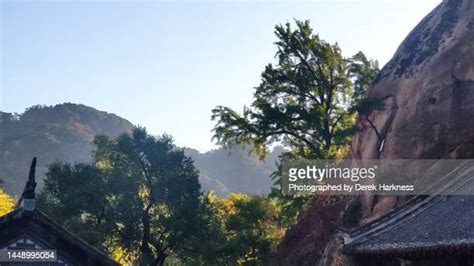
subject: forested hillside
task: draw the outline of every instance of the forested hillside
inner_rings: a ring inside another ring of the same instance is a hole
[[[130,132],[133,127],[132,123],[114,114],[101,111],[84,105],[67,103],[54,106],[35,106],[28,109],[23,114],[15,114],[0,112],[0,178],[5,182],[1,185],[7,192],[13,195],[18,195],[23,188],[29,165],[33,156],[37,156],[39,160],[38,174],[41,186],[46,165],[56,161],[67,162],[85,162],[90,161],[93,148],[91,141],[95,135],[101,134],[116,136],[123,132]],[[229,192],[238,192],[260,194],[269,192],[271,181],[269,176],[275,169],[275,160],[281,152],[280,147],[270,154],[264,163],[253,156],[249,157],[247,152],[235,146],[232,150],[218,149],[203,153],[193,149],[186,149],[186,153],[194,159],[197,167],[200,171],[200,181],[204,190],[215,190],[216,194],[223,195]]]
[[[17,196],[23,188],[29,165],[33,156],[37,156],[39,160],[38,171],[40,183],[44,177],[46,165],[55,161],[84,162],[90,160],[93,147],[91,141],[96,134],[102,134],[114,136],[126,131],[130,131],[133,126],[130,122],[113,114],[96,110],[96,109],[82,105],[67,103],[50,107],[42,106],[34,106],[28,109],[22,114],[15,114],[0,112],[0,178],[4,181],[2,185],[7,192]]]

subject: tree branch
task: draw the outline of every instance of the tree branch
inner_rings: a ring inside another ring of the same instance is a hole
[[[369,118],[367,115],[366,118],[367,121],[375,132],[379,140],[382,141],[383,138],[379,132],[376,127]]]

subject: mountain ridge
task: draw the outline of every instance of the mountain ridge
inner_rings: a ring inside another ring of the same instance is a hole
[[[124,132],[131,132],[134,126],[131,122],[115,114],[102,111],[82,104],[68,103],[63,103],[52,106],[37,105],[26,109],[22,114],[17,114],[0,111],[0,179],[5,182],[1,185],[9,194],[17,195],[21,193],[27,174],[28,166],[33,156],[38,156],[38,179],[41,188],[47,165],[56,161],[65,162],[90,162],[94,146],[92,142],[94,136],[100,134],[112,136],[116,136]],[[249,155],[247,150],[236,145],[229,150],[222,148],[211,150],[203,153],[191,148],[183,148],[186,154],[194,159],[196,167],[200,170],[200,180],[203,190],[214,190],[217,195],[224,195],[231,192],[238,192],[254,194],[265,194],[269,192],[272,182],[269,176],[276,168],[274,163],[281,152],[277,149],[270,153],[266,161],[261,161],[255,156]]]

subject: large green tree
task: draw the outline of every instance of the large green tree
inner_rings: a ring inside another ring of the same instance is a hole
[[[93,165],[82,163],[75,164],[65,163],[55,163],[50,165],[46,174],[45,186],[39,196],[39,208],[49,214],[67,228],[77,234],[83,239],[102,250],[106,250],[110,247],[106,241],[111,235],[114,229],[114,224],[111,219],[114,210],[109,207],[108,199],[113,196],[110,190],[110,179],[105,173]]]
[[[253,145],[253,150],[263,158],[269,145],[280,142],[291,150],[282,157],[299,158],[334,158],[348,147],[355,120],[354,114],[350,107],[362,96],[379,69],[376,61],[368,60],[362,52],[351,58],[344,58],[338,44],[330,44],[314,34],[309,22],[295,20],[296,28],[292,28],[292,24],[277,25],[275,29],[277,40],[276,64],[268,64],[261,75],[261,84],[255,88],[254,99],[250,107],[244,107],[242,114],[227,107],[219,106],[212,110],[212,119],[216,121],[214,129],[214,139],[223,146],[229,146],[235,143]],[[295,217],[308,198],[296,198],[282,195],[278,189],[281,174],[277,171],[274,176],[277,186],[272,195],[281,199],[281,206],[289,216]],[[290,224],[295,219],[288,219]]]
[[[43,208],[64,225],[97,246],[101,246],[117,256],[124,255],[120,260],[137,262],[142,265],[163,265],[167,257],[171,254],[183,259],[190,257],[202,256],[203,241],[209,238],[209,219],[211,212],[206,210],[198,180],[198,172],[193,165],[192,160],[184,155],[183,151],[175,147],[172,140],[169,136],[154,137],[147,134],[145,130],[138,128],[130,135],[124,134],[116,138],[102,136],[96,137],[95,142],[97,147],[92,164],[55,164],[50,166],[40,202]]]
[[[278,60],[276,65],[268,64],[261,76],[263,81],[255,90],[253,103],[240,114],[227,107],[219,106],[213,110],[213,118],[218,122],[214,129],[215,137],[219,144],[229,145],[233,143],[253,143],[255,150],[263,156],[266,150],[265,146],[274,142],[281,141],[303,156],[320,158],[329,156],[331,147],[335,145],[347,143],[348,127],[351,117],[346,111],[346,106],[349,104],[352,86],[348,75],[348,66],[337,44],[331,44],[326,42],[313,33],[308,21],[296,21],[297,28],[293,30],[290,24],[276,26],[275,33],[278,39],[276,45],[278,50],[276,55]]]

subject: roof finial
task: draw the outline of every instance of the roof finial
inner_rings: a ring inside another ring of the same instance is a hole
[[[30,167],[29,176],[28,181],[30,182],[34,182],[35,180],[35,172],[37,159],[35,156],[32,161],[32,163]]]
[[[29,210],[31,211],[35,209],[35,189],[37,184],[35,181],[35,172],[37,159],[34,157],[31,164],[29,173],[28,180],[27,182],[20,200],[21,200],[21,205],[25,210]]]
[[[26,199],[34,199],[35,195],[36,182],[35,181],[35,172],[37,159],[38,158],[34,157],[31,164],[29,173],[28,180],[25,187],[23,194],[23,198]]]

